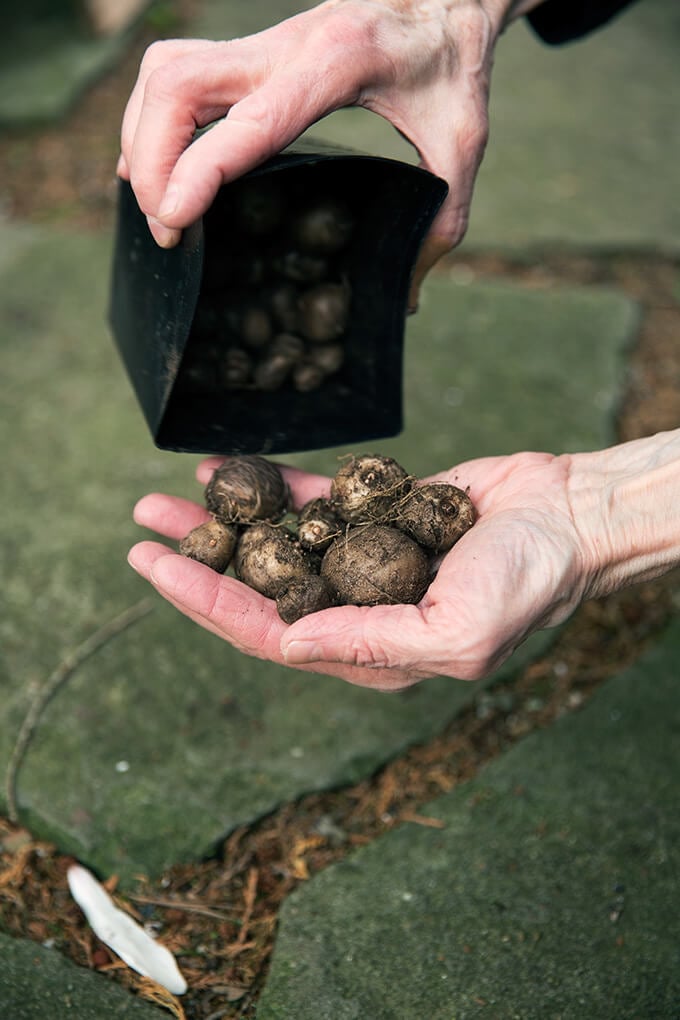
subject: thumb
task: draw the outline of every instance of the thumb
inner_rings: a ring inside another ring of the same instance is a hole
[[[407,671],[412,675],[433,675],[430,671],[421,672],[423,648],[428,648],[428,654],[435,651],[431,643],[432,637],[421,609],[413,605],[379,606],[370,607],[345,606],[304,617],[286,629],[281,639],[281,652],[287,664],[299,666],[319,662],[331,662],[367,668]]]
[[[409,134],[420,156],[420,167],[447,181],[448,192],[420,252],[414,272],[409,297],[409,312],[417,311],[420,288],[428,272],[441,257],[461,242],[467,230],[474,186],[488,138],[488,111],[485,91],[480,88],[467,95],[456,107],[455,115],[450,113],[451,99],[431,105],[437,119],[433,122],[433,113]]]

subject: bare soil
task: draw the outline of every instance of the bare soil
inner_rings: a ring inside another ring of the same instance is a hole
[[[421,810],[430,799],[471,778],[482,766],[529,733],[582,706],[601,683],[634,661],[680,605],[679,572],[581,606],[547,654],[508,682],[484,694],[434,740],[411,749],[360,784],[286,804],[260,822],[234,831],[209,861],[172,868],[158,883],[143,882],[121,902],[141,921],[151,925],[178,955],[191,990],[179,1000],[130,972],[94,935],[68,893],[65,875],[71,861],[53,846],[35,841],[30,833],[0,818],[0,929],[54,946],[81,966],[96,969],[187,1020],[250,1017],[266,973],[275,935],[279,905],[296,885],[389,829],[402,824],[439,825]],[[62,124],[0,137],[0,200],[5,215],[25,221],[59,223],[83,229],[103,230],[112,228],[120,119],[146,43],[159,32],[143,28],[120,67],[92,88]],[[480,278],[501,276],[539,289],[558,284],[606,284],[625,292],[641,304],[641,325],[631,357],[627,391],[618,416],[618,435],[622,441],[677,427],[680,420],[680,304],[678,263],[653,253],[613,252],[609,255],[554,251],[516,259],[494,254],[452,256],[440,272],[455,267]],[[189,7],[186,2],[170,4],[169,34],[176,34]]]

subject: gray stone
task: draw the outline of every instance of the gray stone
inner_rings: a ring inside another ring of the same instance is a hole
[[[135,996],[105,977],[84,968],[76,967],[57,952],[26,940],[16,939],[0,934],[0,1000],[4,1020],[65,1020],[68,1016],[80,1020],[157,1020],[166,1014]]]
[[[33,226],[16,222],[6,219],[0,210],[0,273],[12,262],[20,258],[28,246],[34,243],[40,235],[39,229]]]
[[[404,432],[395,439],[380,440],[380,451],[399,459],[407,469],[422,476],[470,458],[536,449],[558,453],[606,445],[613,440],[613,418],[625,373],[625,354],[633,340],[639,320],[639,308],[619,293],[603,288],[557,288],[530,290],[500,281],[475,282],[454,271],[446,278],[435,274],[425,282],[418,313],[407,320],[404,365]],[[331,462],[326,452],[289,458],[323,472]]]
[[[479,1018],[630,1018],[676,1016],[680,994],[680,925],[677,912],[677,874],[680,863],[677,738],[680,716],[677,689],[680,626],[678,622],[636,665],[606,684],[583,710],[526,739],[483,770],[475,780],[422,808],[421,813],[445,823],[442,829],[405,825],[300,886],[284,904],[271,972],[257,1011],[258,1020],[397,1020],[414,1017],[442,1020]]]
[[[576,245],[582,248],[608,249],[614,246],[649,247],[680,251],[680,206],[677,200],[677,167],[680,163],[680,132],[675,130],[680,71],[677,56],[680,39],[680,19],[677,0],[650,0],[635,5],[599,32],[565,47],[546,47],[523,22],[513,24],[498,43],[491,90],[490,139],[477,183],[465,250],[491,246],[517,250],[527,247]],[[223,39],[258,31],[314,3],[295,4],[292,0],[206,1],[188,33]],[[392,158],[415,162],[415,152],[386,121],[364,110],[340,110],[310,129],[311,135]]]
[[[247,4],[240,3],[239,0],[227,0],[221,3],[217,0],[204,0],[191,20],[190,31],[191,35],[199,38],[222,39],[242,37],[261,31],[276,23],[317,5],[309,0],[252,0]]]
[[[677,120],[677,97],[680,86],[680,66],[676,57],[680,43],[680,11],[675,0],[648,0],[634,5],[599,32],[565,47],[550,48],[538,41],[524,24],[513,25],[499,44],[492,82],[489,145],[480,171],[466,245],[472,247],[576,246],[606,250],[622,247],[680,250],[680,208],[677,199],[677,166],[680,159],[680,133],[671,127]]]
[[[95,37],[84,30],[82,25],[71,17],[50,16],[26,23],[20,22],[4,33],[0,42],[0,126],[16,128],[57,119],[65,114],[88,86],[98,77],[113,66],[125,50],[128,39],[126,32],[106,37]]]
[[[207,854],[223,834],[303,792],[357,781],[413,742],[427,740],[479,691],[479,685],[438,679],[391,698],[314,675],[275,667],[240,655],[157,599],[154,612],[83,663],[50,703],[31,740],[16,784],[20,814],[33,829],[105,873],[156,875],[166,864]],[[23,718],[44,681],[67,655],[106,621],[151,592],[124,562],[128,546],[145,535],[129,519],[134,500],[152,489],[203,498],[192,477],[198,458],[155,451],[105,325],[109,255],[108,239],[55,233],[39,238],[0,272],[0,319],[3,323],[3,404],[0,433],[5,460],[0,548],[5,608],[0,623],[1,644],[0,769],[4,771]],[[618,295],[587,290],[550,295],[504,286],[481,286],[431,280],[420,314],[409,323],[407,382],[408,426],[402,437],[385,444],[410,470],[424,473],[451,465],[460,458],[536,445],[558,449],[564,442],[593,447],[611,437],[611,410],[618,402],[621,358],[636,320],[634,306]],[[545,646],[549,633],[525,645],[504,669],[505,675]],[[308,465],[333,473],[339,450],[307,456]]]

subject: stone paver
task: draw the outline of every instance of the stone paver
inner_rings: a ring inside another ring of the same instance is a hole
[[[33,243],[40,235],[40,229],[33,226],[8,220],[0,213],[0,271],[2,271],[21,256],[26,248]]]
[[[56,119],[64,115],[92,81],[114,66],[124,52],[128,42],[127,33],[106,37],[92,37],[74,17],[57,17],[53,15],[33,19],[14,19],[0,39],[0,128],[19,128]]]
[[[4,1020],[68,1020],[156,1020],[166,1014],[128,992],[104,976],[72,964],[57,951],[44,948],[32,941],[16,939],[0,934],[0,1003]]]
[[[680,1002],[677,911],[674,907],[678,836],[672,736],[678,722],[675,690],[680,633],[677,626],[635,666],[605,686],[586,709],[515,747],[468,785],[422,810],[444,821],[445,829],[404,827],[313,879],[286,904],[271,977],[259,1007],[259,1020],[440,1017],[554,1020],[671,1018]],[[392,698],[245,659],[158,602],[154,612],[83,665],[54,699],[36,731],[17,782],[22,820],[105,873],[156,875],[167,863],[203,855],[228,830],[305,791],[361,779],[408,744],[428,738],[481,688],[439,680]],[[46,233],[0,221],[0,319],[3,336],[3,398],[0,433],[5,459],[0,547],[4,610],[0,617],[0,770],[4,771],[18,728],[38,688],[69,650],[148,590],[124,563],[127,547],[141,535],[129,518],[134,499],[153,488],[189,496],[196,459],[155,451],[105,328],[110,239]],[[491,106],[491,138],[478,183],[466,247],[523,251],[543,245],[680,251],[676,174],[680,153],[676,108],[680,30],[677,0],[645,0],[591,39],[557,51],[542,46],[522,23],[511,28],[498,47]],[[610,441],[627,347],[638,311],[621,296],[596,289],[533,291],[453,275],[430,282],[407,337],[405,434],[378,445],[413,470],[432,472],[463,458],[530,447],[555,450],[595,447]],[[75,969],[52,950],[0,935],[0,1003],[11,1020],[159,1015],[99,975]],[[113,55],[67,39],[50,62],[34,25],[26,49],[0,44],[0,125],[57,116]],[[304,6],[289,0],[203,0],[189,35],[225,37],[256,31]],[[309,133],[400,159],[414,155],[387,124],[362,111],[339,111]],[[293,458],[312,469],[332,472],[340,449]],[[537,655],[545,634],[521,653]]]
[[[263,664],[240,655],[157,600],[155,612],[85,662],[49,706],[31,743],[16,785],[22,816],[36,831],[106,872],[156,874],[165,864],[205,854],[226,831],[305,791],[359,780],[410,743],[431,737],[480,688],[455,681],[434,680],[407,694],[389,698],[332,680]],[[4,323],[2,440],[6,452],[5,507],[1,527],[5,607],[0,627],[3,648],[0,765],[4,769],[22,719],[38,689],[67,653],[102,624],[149,592],[124,562],[129,545],[144,535],[129,520],[133,501],[152,488],[202,498],[192,478],[197,458],[155,451],[104,324],[109,256],[108,239],[49,233],[17,256],[0,276],[0,320]],[[611,411],[619,401],[622,358],[637,320],[636,308],[620,295],[594,290],[542,293],[509,286],[431,281],[420,314],[410,322],[406,370],[408,425],[403,435],[384,445],[411,470],[429,472],[470,456],[536,446],[551,449],[600,445],[611,437]],[[332,473],[339,451],[332,450],[295,460]],[[543,634],[506,668],[511,670],[549,638]]]
[[[622,675],[608,682],[582,711],[532,735],[484,769],[474,781],[422,808],[422,814],[445,823],[442,829],[404,825],[301,886],[284,904],[271,972],[257,1012],[258,1020],[400,1020],[418,1017],[439,1020],[479,1018],[537,1020],[634,1020],[677,1017],[680,1000],[680,924],[677,911],[680,821],[677,809],[679,705],[677,694],[680,626],[676,621],[663,640]]]

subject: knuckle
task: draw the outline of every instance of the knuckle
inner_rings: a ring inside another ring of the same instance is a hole
[[[364,8],[351,0],[347,0],[343,5],[334,7],[330,5],[309,12],[307,16],[306,32],[310,38],[332,47],[337,46],[345,50],[351,45],[365,41],[368,27],[379,20],[375,13],[368,14]]]
[[[182,87],[182,77],[179,72],[176,63],[163,63],[153,68],[149,74],[145,87],[145,100],[160,104],[176,100]]]
[[[383,669],[400,670],[412,668],[414,664],[406,642],[400,641],[399,634],[408,633],[409,621],[413,613],[419,613],[415,606],[386,607],[378,606],[365,612],[359,638],[355,647],[355,664],[371,669]],[[385,609],[391,618],[396,609],[400,614],[398,623],[393,619],[387,628]]]
[[[171,42],[164,40],[157,40],[148,45],[143,55],[140,67],[147,72],[151,72],[171,60],[174,54],[174,47]]]
[[[345,103],[354,102],[358,97],[359,88],[366,78],[376,76],[378,68],[386,63],[387,59],[384,46],[380,44],[378,20],[375,12],[362,10],[338,10],[320,20],[310,34],[309,45],[314,54],[314,78],[321,83],[331,81],[335,91],[340,90],[340,99]]]
[[[280,116],[279,108],[275,96],[262,94],[259,90],[251,93],[232,108],[225,123],[237,121],[253,131],[266,137],[276,125]]]
[[[364,645],[354,650],[353,660],[355,665],[365,668],[372,669],[387,669],[391,667],[392,663],[389,656],[384,649],[371,645]]]

